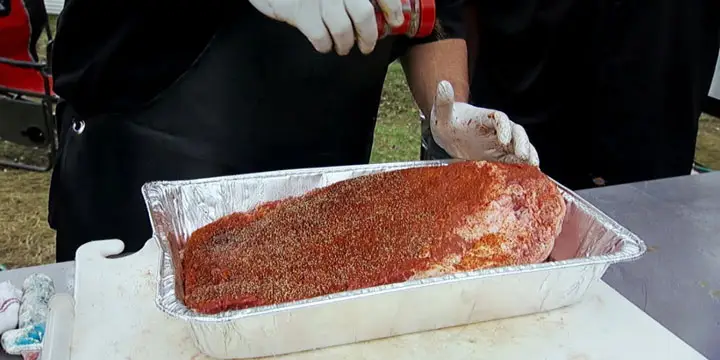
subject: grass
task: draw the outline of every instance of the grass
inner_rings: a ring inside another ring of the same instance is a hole
[[[47,224],[47,198],[50,174],[29,172],[6,169],[0,172],[0,263],[12,268],[54,262],[54,234]],[[414,104],[407,88],[402,70],[398,64],[393,64],[388,72],[377,121],[376,134],[371,161],[376,163],[419,159],[420,135],[419,113]],[[720,169],[720,120],[704,115],[700,121],[700,131],[698,136],[697,159],[703,164],[715,169]],[[37,151],[20,148],[0,143],[0,156],[20,158],[27,160],[37,159]]]
[[[0,263],[4,264],[10,268],[48,263],[54,262],[54,233],[47,225],[47,198],[49,183],[49,174],[12,170],[0,171]]]
[[[376,163],[419,159],[420,147],[420,113],[414,103],[407,86],[401,66],[397,63],[392,63],[387,75],[378,117],[371,161]]]
[[[720,170],[720,119],[706,115],[702,115],[699,124],[699,129],[696,147],[696,161],[712,169]]]

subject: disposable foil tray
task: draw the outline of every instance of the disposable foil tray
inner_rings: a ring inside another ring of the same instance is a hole
[[[252,210],[257,204],[303,194],[313,189],[358,176],[404,168],[447,165],[447,161],[413,162],[281,171],[197,180],[147,183],[142,189],[151,219],[154,237],[162,249],[156,303],[158,308],[171,316],[188,322],[199,351],[216,358],[252,358],[284,354],[472,323],[548,311],[576,303],[581,299],[591,284],[600,279],[610,264],[635,260],[646,251],[646,246],[639,238],[569,190],[561,187],[567,206],[563,228],[547,263],[481,270],[339,293],[300,301],[207,315],[194,312],[183,304],[183,287],[180,251],[193,231],[221,217],[234,212]]]

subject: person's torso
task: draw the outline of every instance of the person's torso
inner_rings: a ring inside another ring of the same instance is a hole
[[[573,33],[566,31],[575,20],[573,14],[577,0],[512,0],[506,1],[474,0],[477,12],[478,49],[471,87],[472,102],[476,105],[505,111],[520,123],[533,123],[545,121],[554,106],[557,97],[563,91],[564,79],[573,66],[567,61],[568,55],[581,50],[576,46],[580,43]]]
[[[212,16],[196,9],[193,16],[185,12],[147,26],[147,19],[129,15],[120,22],[128,28],[122,33],[98,30],[99,36],[118,40],[119,44],[89,50],[87,54],[93,61],[83,63],[68,54],[77,48],[72,28],[82,22],[72,16],[73,4],[82,0],[72,0],[60,21],[55,56],[56,90],[80,113],[88,117],[110,113],[128,114],[128,119],[140,119],[143,125],[172,136],[188,138],[236,153],[254,152],[252,161],[263,161],[275,153],[291,155],[296,148],[328,160],[328,164],[341,162],[336,156],[359,163],[369,155],[376,115],[387,66],[396,56],[395,38],[381,39],[372,55],[362,55],[355,48],[349,56],[318,53],[298,30],[291,26],[265,17],[247,3],[233,14],[217,15],[217,24],[211,21]],[[162,26],[179,30],[173,45],[164,44],[165,54],[152,47],[162,36],[174,32]],[[160,16],[160,12],[148,11],[146,16]],[[159,33],[148,34],[148,26]],[[85,64],[74,68],[72,64]]]
[[[497,2],[477,0],[479,5],[480,45],[475,77],[472,84],[473,101],[479,105],[507,112],[513,120],[527,127],[537,124],[553,123],[551,130],[556,130],[554,144],[586,154],[587,162],[599,163],[618,178],[635,181],[670,175],[681,175],[692,163],[701,100],[705,97],[717,56],[718,40],[718,2],[710,0],[692,0],[681,2],[670,0],[618,0],[612,1],[534,0]],[[541,17],[538,8],[553,3],[557,4],[557,10],[569,5],[565,12],[551,12],[557,16]]]

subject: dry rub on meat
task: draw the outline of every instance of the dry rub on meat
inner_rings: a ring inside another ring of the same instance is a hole
[[[185,304],[202,314],[287,302],[339,292],[455,272],[501,266],[542,262],[547,258],[560,231],[565,211],[565,203],[556,185],[535,167],[483,162],[459,162],[452,165],[409,169],[369,175],[337,183],[301,196],[259,206],[252,212],[231,214],[195,231],[190,238],[183,255]]]

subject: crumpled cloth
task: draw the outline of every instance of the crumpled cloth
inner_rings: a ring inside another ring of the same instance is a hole
[[[27,360],[37,358],[38,355],[42,348],[42,342],[45,332],[45,324],[49,310],[49,302],[55,291],[54,284],[51,278],[43,274],[32,274],[23,282],[23,290],[18,317],[18,321],[19,329],[7,331],[0,337],[0,344],[7,353],[13,355],[21,355]]]
[[[8,354],[15,355],[22,355],[25,360],[36,359],[40,353],[45,332],[45,323],[40,323],[15,330],[11,330],[2,335],[2,346]]]
[[[9,282],[0,283],[0,335],[9,330],[15,329],[18,325],[19,308],[20,308],[22,294],[21,290],[17,288]]]

